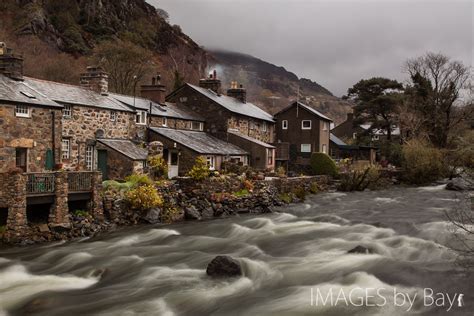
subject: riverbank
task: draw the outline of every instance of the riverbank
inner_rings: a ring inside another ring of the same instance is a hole
[[[269,178],[251,181],[234,176],[217,176],[200,181],[196,181],[190,178],[181,178],[171,181],[158,181],[155,186],[163,201],[162,206],[144,210],[132,208],[120,188],[109,187],[104,189],[102,193],[102,206],[103,212],[99,212],[100,216],[95,216],[86,210],[71,210],[67,216],[68,225],[54,225],[46,223],[30,223],[21,235],[6,232],[2,239],[2,243],[8,245],[28,245],[47,242],[69,240],[97,236],[104,232],[112,231],[120,227],[143,224],[174,223],[187,220],[194,221],[232,216],[239,214],[251,213],[255,214],[270,213],[275,206],[280,206],[285,204],[302,202],[307,195],[325,191],[329,188],[329,178],[325,176],[311,176],[288,178]]]

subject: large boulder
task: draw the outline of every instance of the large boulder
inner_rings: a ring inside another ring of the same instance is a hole
[[[161,210],[158,208],[153,208],[148,210],[144,218],[143,219],[149,223],[151,224],[155,224],[159,222],[160,222],[160,216]]]
[[[190,206],[185,208],[185,218],[188,220],[199,220],[201,219],[201,215],[199,211],[192,205]]]
[[[474,189],[474,185],[468,181],[464,179],[459,177],[460,178],[456,178],[451,181],[447,183],[446,188],[447,190],[458,191],[467,191],[472,190]]]
[[[242,269],[238,261],[229,256],[217,256],[208,264],[206,272],[208,276],[215,277],[234,277],[242,275]]]
[[[353,254],[370,254],[374,253],[373,249],[359,245],[354,248],[348,251],[348,253]]]

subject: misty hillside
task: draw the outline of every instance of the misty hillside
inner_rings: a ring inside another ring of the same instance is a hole
[[[308,79],[301,79],[286,69],[247,55],[227,52],[211,52],[212,56],[183,32],[179,26],[169,24],[167,13],[154,7],[143,0],[0,0],[0,41],[5,42],[18,53],[24,56],[24,69],[25,75],[54,81],[78,84],[80,74],[84,71],[86,66],[97,63],[100,47],[108,43],[125,43],[124,49],[132,48],[140,53],[150,57],[146,66],[149,70],[140,83],[144,82],[157,73],[161,73],[164,83],[170,93],[176,82],[176,73],[180,74],[180,80],[196,83],[209,69],[209,65],[218,69],[225,88],[230,86],[230,81],[236,80],[245,85],[248,90],[248,99],[270,112],[274,113],[296,98],[299,86],[301,100],[327,114],[337,122],[343,120],[349,108],[348,103],[336,98],[324,87]]]
[[[298,78],[298,76],[282,67],[277,66],[270,63],[249,55],[224,51],[210,51],[214,59],[209,62],[211,68],[216,68],[220,74],[220,78],[223,82],[224,87],[228,87],[231,81],[237,81],[242,84],[247,89],[248,99],[263,107],[269,112],[274,113],[286,106],[292,101],[296,99],[299,90],[299,96],[301,101],[331,117],[334,121],[338,123],[344,120],[348,111],[350,110],[350,103],[332,95],[331,92],[319,84],[308,79],[302,78]]]

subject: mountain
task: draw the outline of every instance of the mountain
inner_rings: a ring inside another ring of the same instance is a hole
[[[155,8],[144,0],[0,0],[0,42],[5,42],[24,57],[24,73],[29,76],[61,82],[78,84],[80,75],[87,66],[104,60],[97,50],[109,43],[125,43],[121,52],[129,49],[147,56],[146,66],[149,70],[138,84],[147,82],[151,76],[160,73],[169,92],[177,82],[185,81],[195,83],[210,69],[217,68],[225,88],[229,87],[231,81],[238,81],[246,87],[248,92],[248,99],[271,113],[275,113],[296,98],[299,89],[300,100],[328,115],[338,122],[342,121],[350,107],[348,103],[335,97],[324,87],[308,79],[300,78],[285,69],[251,56],[237,53],[218,51],[208,52],[180,30],[180,26],[168,24],[168,15],[165,11]]]
[[[167,21],[167,13],[154,7],[143,0],[0,0],[0,40],[5,42],[19,53],[23,54],[25,61],[25,74],[46,79],[78,83],[80,74],[94,57],[96,47],[102,43],[110,41],[118,41],[130,43],[151,53],[150,67],[154,69],[152,76],[160,71],[165,83],[172,87],[175,69],[183,75],[185,80],[197,81],[207,66],[207,52],[180,30],[178,25],[171,26]]]
[[[210,68],[217,70],[224,87],[228,87],[232,81],[236,81],[247,89],[247,98],[271,113],[275,113],[282,109],[292,101],[296,100],[299,90],[299,100],[329,116],[337,123],[344,121],[346,117],[346,113],[351,110],[351,103],[333,96],[331,92],[319,84],[310,80],[311,79],[301,78],[286,69],[246,54],[218,50],[214,50],[209,52],[213,57],[209,62]]]

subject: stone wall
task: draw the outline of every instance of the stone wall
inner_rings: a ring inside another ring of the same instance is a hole
[[[272,123],[245,117],[243,116],[234,115],[229,119],[227,124],[229,129],[236,130],[243,134],[264,142],[269,143],[274,143],[274,124]]]
[[[162,125],[165,123],[165,119],[164,117],[152,116],[151,119],[150,125],[153,127],[166,127],[175,129],[192,130],[192,123],[193,121],[174,118],[166,118],[166,124],[167,125]]]
[[[7,186],[8,188],[7,174],[5,173],[0,173],[0,208],[8,207],[7,206]]]
[[[112,111],[103,109],[80,106],[72,106],[72,118],[63,118],[63,128],[62,137],[70,139],[71,148],[70,155],[70,159],[63,161],[64,168],[68,170],[82,170],[86,169],[85,156],[87,141],[96,140],[96,133],[99,129],[103,131],[103,138],[132,139],[136,137],[138,129],[143,129],[143,136],[145,127],[138,126],[135,122],[135,113],[127,112],[115,111],[116,115],[116,121],[111,121],[110,116]]]
[[[6,172],[16,167],[16,148],[27,148],[27,172],[41,172],[45,170],[46,156],[47,150],[55,148],[56,156],[56,164],[60,161],[61,129],[61,110],[57,109],[41,107],[30,107],[31,115],[27,118],[15,116],[15,105],[5,104],[0,104],[0,173]],[[54,113],[55,119],[54,123],[55,135],[54,147],[53,144],[53,113]]]

